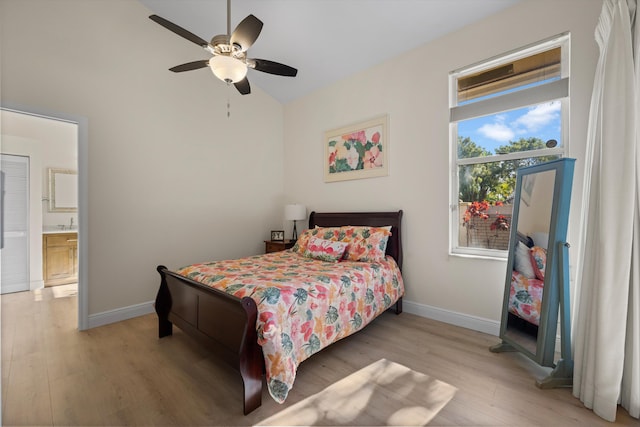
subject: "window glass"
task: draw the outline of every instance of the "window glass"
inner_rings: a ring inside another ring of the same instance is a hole
[[[559,147],[562,143],[561,130],[561,104],[558,100],[550,102],[476,118],[461,121],[457,123],[458,142],[458,158],[466,158],[498,154],[503,154],[516,151],[524,151]]]
[[[461,254],[506,257],[509,241],[512,207],[515,190],[516,172],[519,167],[535,165],[562,157],[566,148],[565,122],[568,115],[568,57],[569,35],[564,35],[557,38],[451,73],[451,142],[452,159],[451,226],[451,252]]]

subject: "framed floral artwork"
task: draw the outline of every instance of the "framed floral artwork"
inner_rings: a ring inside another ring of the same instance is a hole
[[[365,178],[388,176],[389,155],[388,114],[359,123],[325,132],[324,142],[324,182],[331,182]]]

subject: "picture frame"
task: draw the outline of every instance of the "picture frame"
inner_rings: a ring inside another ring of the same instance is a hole
[[[285,240],[284,237],[284,230],[272,230],[271,233],[271,241],[283,242]]]
[[[324,147],[324,182],[331,182],[387,176],[389,172],[389,116],[385,114],[371,119],[325,132],[323,143]]]

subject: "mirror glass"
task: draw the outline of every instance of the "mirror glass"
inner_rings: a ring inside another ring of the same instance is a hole
[[[64,169],[48,168],[49,194],[49,203],[48,212],[77,212],[78,201],[77,176],[77,172],[73,170]]]
[[[517,237],[510,249],[512,262],[508,276],[510,290],[507,317],[503,336],[513,343],[517,344],[530,353],[533,358],[537,360],[538,338],[538,330],[542,319],[545,281],[546,256],[551,223],[556,174],[556,170],[548,170],[540,172],[522,175],[520,185],[516,228]]]

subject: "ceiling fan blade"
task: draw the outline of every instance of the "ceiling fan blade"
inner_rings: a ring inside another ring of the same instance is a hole
[[[247,95],[251,92],[250,87],[249,80],[245,77],[244,79],[238,82],[234,83],[234,85],[239,92],[243,95]]]
[[[155,22],[159,24],[178,35],[204,48],[208,46],[208,42],[198,36],[179,26],[157,15],[150,15],[149,18]]]
[[[194,70],[207,67],[210,61],[206,60],[197,60],[199,61],[195,61],[175,66],[169,69],[169,70],[178,73],[176,72],[181,72]]]
[[[297,74],[297,69],[277,62],[267,60],[259,59],[248,59],[246,62],[256,64],[252,67],[256,70],[272,74],[283,76],[295,77]]]
[[[230,39],[230,43],[239,45],[242,52],[246,51],[257,39],[261,31],[263,24],[264,23],[254,16],[255,15],[250,14],[245,19],[240,22],[231,35]]]

